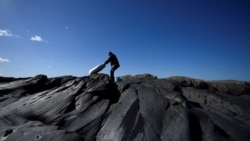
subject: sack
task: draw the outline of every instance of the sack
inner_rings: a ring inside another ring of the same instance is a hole
[[[100,72],[104,67],[105,69],[105,64],[100,64],[95,67],[89,70],[89,73],[90,75],[93,74]]]

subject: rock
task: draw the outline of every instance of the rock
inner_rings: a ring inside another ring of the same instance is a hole
[[[250,92],[250,82],[236,81],[230,80],[226,80],[228,81],[222,80],[224,81],[211,81],[211,85],[219,91],[223,93],[227,93],[233,95],[240,95],[249,94]]]
[[[130,80],[131,82],[131,79],[138,80],[149,80],[150,78],[150,80],[154,79],[158,79],[156,78],[158,77],[150,74],[139,74],[134,76],[128,75],[122,76],[121,78],[126,80]]]
[[[249,82],[229,81],[206,81],[185,77],[173,77],[161,79],[149,74],[122,77],[123,81],[118,83],[109,82],[109,76],[105,74],[93,74],[95,75],[81,77],[65,76],[50,78],[44,75],[40,75],[28,78],[0,78],[0,141],[19,141],[23,140],[64,141],[72,140],[77,141],[130,141],[135,140],[152,141],[163,141],[167,140],[180,141],[193,141],[208,140],[229,141],[248,140],[250,137],[250,113],[249,107],[250,103]]]
[[[201,89],[207,89],[209,86],[210,85],[206,82],[202,80],[190,78],[182,76],[175,76],[167,78],[169,80],[175,81],[179,83],[182,87],[193,87]]]

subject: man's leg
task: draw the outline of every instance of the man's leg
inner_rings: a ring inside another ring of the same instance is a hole
[[[110,78],[112,79],[110,79],[113,83],[114,81],[114,70],[112,68],[110,72]]]
[[[112,67],[110,73],[111,81],[115,82],[114,81],[115,79],[114,78],[114,74],[115,70],[120,66],[115,66],[117,65],[113,66]]]

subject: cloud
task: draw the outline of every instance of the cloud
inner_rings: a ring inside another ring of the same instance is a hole
[[[5,62],[10,62],[10,60],[9,59],[1,58],[0,56],[0,63]]]
[[[13,35],[10,30],[8,30],[0,29],[0,36],[3,36],[12,37]]]
[[[32,37],[31,36],[30,40],[40,42],[44,41],[40,36],[36,35]]]

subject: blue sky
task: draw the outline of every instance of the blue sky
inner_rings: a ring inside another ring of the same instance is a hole
[[[107,59],[109,51],[115,52],[120,62],[121,66],[114,75],[119,76],[128,74],[132,75],[148,73],[164,78],[172,76],[186,76],[199,79],[210,80],[219,80],[226,79],[245,80],[250,81],[250,1],[244,0],[146,0],[0,0],[0,76],[22,77],[33,76],[40,74],[44,74],[50,77],[66,75],[83,76],[88,75],[88,71],[95,66],[103,62]],[[110,64],[101,72],[109,74]]]

